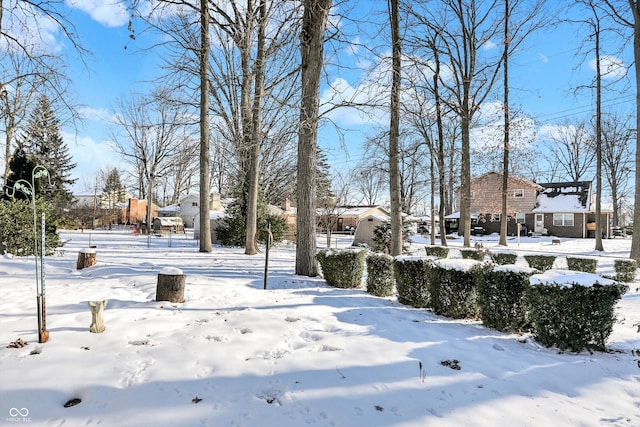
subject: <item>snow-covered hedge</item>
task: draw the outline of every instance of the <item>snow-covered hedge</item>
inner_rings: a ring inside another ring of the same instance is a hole
[[[399,256],[394,259],[394,273],[398,298],[400,303],[419,308],[424,308],[429,307],[429,295],[425,273],[425,266],[432,262],[433,258],[421,257]]]
[[[318,251],[316,258],[321,266],[323,277],[329,285],[340,288],[355,288],[361,285],[364,271],[366,254],[368,252],[364,249],[347,249],[341,250],[326,249]]]
[[[491,252],[490,255],[491,259],[495,264],[500,265],[515,264],[518,256],[516,252],[510,251],[501,251],[497,252]]]
[[[555,261],[556,257],[555,255],[524,255],[524,257],[529,266],[529,267],[533,268],[542,272],[552,269]]]
[[[568,256],[566,259],[568,268],[569,270],[585,272],[595,274],[596,272],[598,260],[594,258],[570,257]]]
[[[393,264],[394,258],[388,254],[380,253],[369,253],[366,258],[367,278],[366,282],[367,288],[367,292],[372,295],[382,297],[394,295],[394,283]]]
[[[481,318],[484,325],[502,331],[524,331],[529,329],[529,324],[525,301],[525,291],[529,284],[529,278],[538,271],[531,268],[512,265],[496,266],[492,269],[485,269],[484,274],[476,276],[477,281],[478,303]]]
[[[555,346],[562,350],[568,349],[575,352],[585,349],[605,350],[606,341],[611,333],[615,320],[614,308],[617,302],[627,290],[627,286],[591,273],[578,273],[566,270],[550,270],[544,273],[530,276],[530,285],[526,291],[526,297],[529,315],[533,326],[535,339],[547,347]]]
[[[463,248],[465,249],[460,249],[460,252],[463,259],[469,259],[479,261],[483,261],[485,256],[485,251],[481,249],[469,248]]]
[[[427,256],[431,256],[442,259],[443,258],[447,258],[449,252],[449,248],[444,246],[425,246],[426,254]]]
[[[435,313],[454,318],[471,318],[476,317],[478,313],[477,305],[476,274],[482,274],[483,268],[491,268],[489,264],[484,264],[478,261],[469,259],[440,259],[429,263],[426,269],[426,273],[431,307]]]
[[[622,282],[631,282],[635,281],[636,275],[636,271],[638,267],[637,261],[633,259],[619,259],[614,261],[614,268],[616,273],[615,277],[617,281]]]

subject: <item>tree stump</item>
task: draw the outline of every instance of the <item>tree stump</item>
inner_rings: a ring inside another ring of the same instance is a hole
[[[158,274],[156,294],[156,301],[168,301],[174,303],[184,303],[184,292],[186,280],[186,277],[180,269],[167,267],[162,269]]]
[[[108,301],[104,299],[103,301],[93,302],[89,301],[88,303],[92,316],[92,321],[89,330],[93,333],[102,333],[105,329],[104,321],[104,317],[103,313]]]
[[[77,270],[79,270],[90,267],[96,264],[96,253],[95,249],[91,248],[87,249],[86,248],[81,250],[78,254],[77,263]]]

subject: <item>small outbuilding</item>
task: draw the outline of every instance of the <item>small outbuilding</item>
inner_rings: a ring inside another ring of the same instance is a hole
[[[369,215],[359,220],[356,227],[353,244],[355,246],[365,244],[371,247],[374,247],[374,229],[384,223],[389,221],[389,217],[378,215]]]

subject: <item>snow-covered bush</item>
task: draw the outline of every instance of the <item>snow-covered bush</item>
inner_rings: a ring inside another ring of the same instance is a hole
[[[368,252],[364,249],[346,249],[340,250],[330,249],[321,250],[316,254],[316,258],[321,266],[323,277],[329,285],[340,288],[355,288],[361,285],[364,271],[366,254]]]
[[[398,301],[403,304],[419,308],[424,308],[429,307],[430,298],[426,281],[425,268],[433,259],[424,257],[399,256],[394,259],[394,273],[398,297]]]
[[[552,269],[556,258],[556,256],[552,255],[524,255],[524,257],[529,266],[529,267],[533,268],[542,272]]]
[[[426,254],[428,256],[432,256],[440,259],[445,258],[447,258],[449,252],[449,248],[444,246],[425,246]]]
[[[394,290],[393,257],[389,255],[381,253],[371,253],[366,257],[367,277],[366,283],[367,287],[367,292],[372,295],[383,297],[393,295]]]
[[[484,274],[476,276],[477,280],[478,304],[483,325],[502,331],[521,331],[528,330],[529,324],[525,302],[525,291],[529,284],[529,278],[538,271],[531,268],[512,265],[498,266],[492,269],[485,269]]]
[[[617,302],[628,289],[626,285],[589,273],[580,273],[564,270],[550,270],[542,274],[530,276],[530,286],[526,288],[526,302],[536,341],[548,347],[555,346],[562,350],[568,349],[575,352],[585,349],[605,350],[605,345],[616,320],[614,309]]]
[[[585,272],[595,274],[596,272],[598,260],[593,258],[569,257],[566,258],[568,268],[569,270]]]
[[[620,282],[631,282],[635,281],[636,275],[636,271],[638,267],[637,261],[633,259],[619,259],[614,261],[614,267],[616,274],[615,279]]]
[[[484,269],[491,268],[491,264],[485,264],[475,260],[467,259],[442,259],[430,262],[426,269],[426,274],[431,307],[435,313],[454,318],[472,318],[478,315],[476,279],[475,275],[482,274]]]
[[[469,248],[463,248],[465,249],[460,249],[460,252],[463,259],[469,259],[479,261],[483,261],[486,253],[483,249]]]
[[[517,260],[517,253],[510,251],[502,251],[498,252],[491,252],[490,255],[491,260],[496,264],[499,265],[515,264]]]

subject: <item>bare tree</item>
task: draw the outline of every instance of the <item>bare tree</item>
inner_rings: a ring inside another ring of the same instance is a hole
[[[398,0],[389,0],[389,14],[391,25],[392,55],[392,80],[390,104],[389,156],[389,179],[391,210],[391,234],[390,255],[395,256],[402,254],[404,236],[403,235],[400,188],[399,157],[398,147],[399,143],[401,72],[401,49],[400,26],[399,7]]]
[[[471,171],[470,130],[475,115],[491,91],[498,76],[503,58],[503,54],[496,54],[490,49],[482,50],[483,46],[495,37],[500,37],[502,20],[496,10],[498,0],[442,0],[439,8],[432,9],[428,1],[423,11],[416,14],[422,17],[426,30],[435,34],[440,40],[440,59],[447,72],[440,75],[440,84],[443,92],[448,94],[440,99],[459,117],[461,136],[460,215],[461,232],[464,236],[464,246],[470,246],[470,227],[471,223],[470,210],[471,195],[470,184]]]
[[[557,163],[562,171],[564,171],[564,178],[569,181],[574,182],[583,180],[586,174],[592,169],[595,156],[593,148],[593,137],[585,121],[578,121],[574,122],[566,121],[563,125],[555,127],[550,131],[548,137],[552,143],[548,145],[549,156],[547,161]]]
[[[635,73],[636,99],[636,130],[640,129],[640,1],[634,0],[604,0],[604,2],[610,9],[611,13],[622,26],[629,28],[632,32]],[[635,175],[635,184],[634,203],[633,220],[634,224],[640,224],[640,132],[636,132]],[[640,262],[640,233],[633,233],[630,257]]]
[[[297,191],[298,208],[297,213],[296,258],[296,274],[313,277],[318,275],[318,268],[315,256],[316,249],[315,226],[315,206],[317,142],[317,136],[319,105],[320,78],[323,65],[324,40],[328,17],[332,4],[332,0],[303,0],[303,14],[300,38],[302,93],[298,144]]]
[[[185,105],[169,102],[166,93],[166,89],[159,88],[150,96],[132,96],[128,99],[121,99],[118,104],[119,112],[116,117],[115,128],[112,132],[114,149],[122,155],[134,168],[138,174],[137,179],[144,196],[151,202],[153,193],[154,180],[159,179],[167,174],[171,167],[172,162],[181,147],[182,142],[189,137],[189,128],[184,124],[189,122]],[[150,215],[151,203],[149,203],[146,224],[150,225]]]
[[[636,132],[631,123],[631,117],[623,117],[617,114],[604,114],[602,122],[602,158],[604,173],[610,189],[613,208],[612,226],[616,226],[620,225],[620,210],[623,200],[629,196],[627,186],[632,166],[633,152],[631,142],[635,137]]]
[[[365,162],[352,170],[349,180],[353,190],[360,194],[362,203],[366,205],[374,205],[378,204],[379,197],[383,189],[384,182],[383,171],[380,170],[374,162]]]

